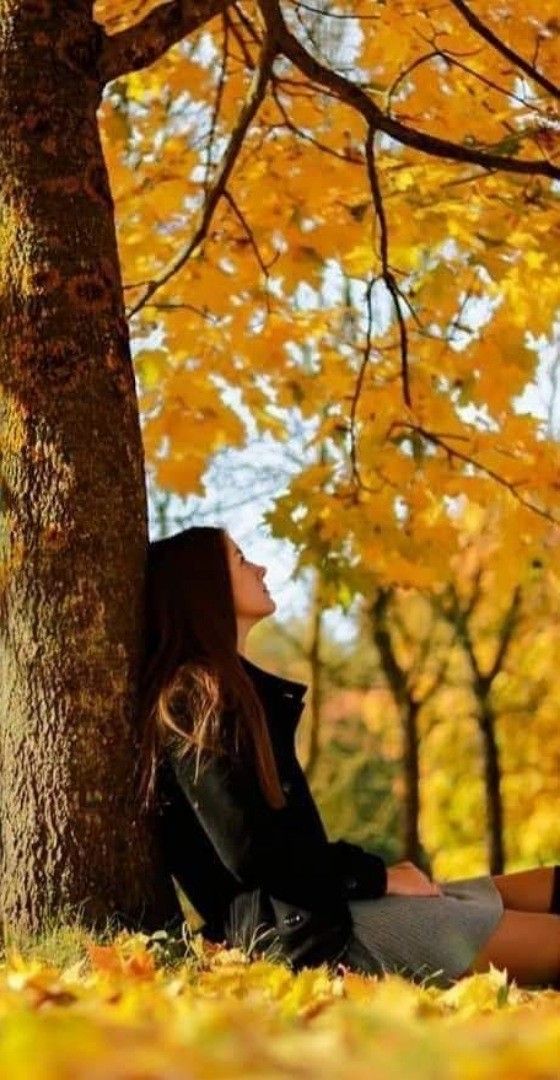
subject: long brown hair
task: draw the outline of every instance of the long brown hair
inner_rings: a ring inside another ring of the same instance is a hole
[[[140,750],[136,771],[138,795],[143,808],[148,811],[155,805],[157,769],[164,745],[172,743],[180,756],[197,749],[197,770],[202,750],[220,754],[249,755],[254,762],[261,789],[271,807],[282,808],[285,804],[263,706],[250,678],[239,658],[234,598],[228,561],[226,531],[221,527],[193,526],[168,537],[149,542],[145,584],[145,649],[140,677],[139,714],[141,731]]]

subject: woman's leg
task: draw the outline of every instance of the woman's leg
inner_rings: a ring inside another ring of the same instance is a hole
[[[500,875],[493,875],[493,880],[502,897],[505,908],[519,911],[549,913],[551,905],[554,876],[554,866],[550,867],[541,867],[513,873]]]
[[[557,983],[560,976],[560,919],[553,914],[511,910],[506,909],[497,928],[479,952],[466,974],[488,971],[490,963],[501,969],[506,968],[509,976],[520,985],[528,986],[546,983]]]

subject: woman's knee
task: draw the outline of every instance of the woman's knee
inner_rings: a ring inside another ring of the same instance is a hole
[[[510,910],[506,909],[498,925],[479,951],[465,974],[489,971],[490,964],[500,969],[507,969],[509,977],[524,985],[532,985],[556,981],[560,974],[560,920],[557,916],[543,913]]]
[[[507,874],[493,875],[492,880],[501,895],[505,908],[524,911],[546,913],[550,912],[554,875],[554,867],[539,867]]]

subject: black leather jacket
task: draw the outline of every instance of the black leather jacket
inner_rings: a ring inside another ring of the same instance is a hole
[[[168,750],[160,768],[158,789],[162,848],[167,867],[205,922],[201,932],[208,939],[286,959],[295,971],[304,966],[342,963],[352,970],[381,974],[378,963],[353,934],[348,899],[377,898],[386,892],[387,875],[384,859],[344,840],[330,842],[295,751],[295,733],[302,711],[307,685],[269,672],[238,654],[263,703],[287,806],[279,810],[271,809],[261,792],[255,771],[221,754],[201,763],[196,783],[194,755],[180,761]]]

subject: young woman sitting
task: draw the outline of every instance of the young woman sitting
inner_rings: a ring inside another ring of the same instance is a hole
[[[146,651],[141,694],[143,729],[138,791],[144,806],[155,808],[165,864],[205,922],[201,932],[207,939],[287,961],[294,969],[319,964],[376,974],[397,971],[413,979],[445,987],[462,976],[494,966],[505,969],[521,985],[555,984],[560,974],[560,867],[555,865],[495,876],[486,875],[442,883],[435,882],[409,861],[387,866],[381,857],[343,839],[330,842],[295,751],[295,732],[303,709],[306,684],[264,670],[244,655],[249,629],[276,610],[264,581],[265,567],[250,562],[226,530],[216,527],[193,527],[150,544],[146,580]]]

